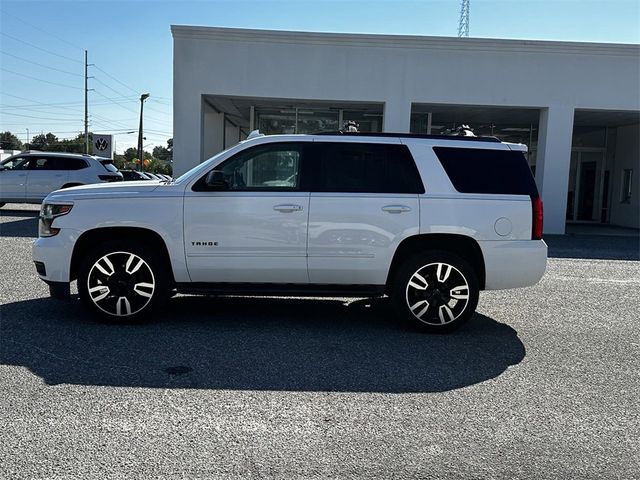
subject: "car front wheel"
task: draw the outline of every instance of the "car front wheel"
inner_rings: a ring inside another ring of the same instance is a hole
[[[169,286],[167,268],[160,256],[153,249],[134,242],[109,242],[100,245],[89,253],[80,269],[78,277],[78,291],[81,299],[86,306],[103,318],[112,322],[132,322],[146,318],[168,298]]]
[[[431,252],[411,257],[402,264],[394,280],[392,291],[392,300],[396,311],[401,317],[422,330],[435,333],[449,332],[459,327],[471,318],[477,306],[479,295],[479,287],[477,277],[473,269],[465,260],[454,254],[447,252]]]

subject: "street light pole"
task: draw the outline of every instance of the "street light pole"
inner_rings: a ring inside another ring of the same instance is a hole
[[[143,154],[143,109],[144,101],[150,96],[149,92],[141,95],[140,100],[141,104],[140,111],[140,121],[139,125],[138,146],[138,157],[140,162],[139,167],[139,171],[143,171],[143,161],[144,163]]]

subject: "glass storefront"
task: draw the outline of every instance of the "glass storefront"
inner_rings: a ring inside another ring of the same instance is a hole
[[[526,144],[528,148],[527,158],[530,165],[535,174],[536,153],[538,136],[538,125],[532,123],[526,124],[518,122],[509,123],[484,121],[485,122],[454,122],[447,119],[451,114],[437,112],[432,114],[430,119],[428,113],[411,113],[410,133],[445,135],[456,130],[461,125],[468,125],[476,136],[490,136],[495,137],[505,142]],[[464,113],[457,113],[457,117],[464,118]]]
[[[331,108],[301,108],[297,107],[283,108],[262,108],[256,107],[255,112],[256,117],[255,126],[263,134],[308,134],[326,131],[336,131],[341,129],[346,121],[355,121],[359,126],[359,130],[363,132],[382,132],[382,120],[383,116],[381,107],[379,112],[366,110]],[[342,118],[342,126],[340,123]]]

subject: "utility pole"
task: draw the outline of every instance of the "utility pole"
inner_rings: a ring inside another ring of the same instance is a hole
[[[87,49],[84,52],[84,112],[85,146],[85,153],[88,154],[89,152],[88,121],[88,72],[87,53]]]
[[[140,163],[139,166],[139,171],[144,171],[143,144],[143,109],[144,101],[150,96],[149,93],[143,93],[140,98],[141,105],[140,106],[140,119],[138,135],[138,155]]]
[[[461,0],[461,6],[460,15],[458,29],[458,37],[469,37],[469,22],[470,4],[470,0]]]

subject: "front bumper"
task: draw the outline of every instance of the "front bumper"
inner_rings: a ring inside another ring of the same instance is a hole
[[[32,246],[32,255],[33,261],[39,263],[37,270],[39,277],[46,282],[70,282],[70,269],[73,250],[76,241],[82,232],[72,229],[66,228],[62,228],[57,235],[50,237],[41,237],[35,240]]]

